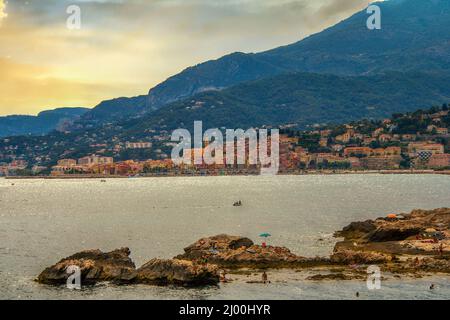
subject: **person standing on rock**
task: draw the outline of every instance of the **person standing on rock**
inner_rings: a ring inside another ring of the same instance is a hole
[[[226,271],[224,270],[222,270],[220,277],[220,282],[226,283],[227,282],[226,275]]]
[[[444,252],[444,247],[442,242],[441,241],[439,248],[439,252],[440,256],[443,256]]]
[[[266,272],[264,271],[262,275],[262,280],[264,284],[268,283],[268,276]]]

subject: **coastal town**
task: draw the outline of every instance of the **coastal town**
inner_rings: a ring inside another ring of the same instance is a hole
[[[317,125],[309,130],[296,130],[294,125],[281,126],[279,146],[280,162],[279,174],[299,174],[307,172],[354,172],[385,170],[423,170],[444,171],[450,169],[450,118],[448,105],[404,114],[394,114],[391,118],[382,120],[365,120],[343,125],[322,126]],[[169,176],[186,175],[228,175],[259,174],[261,165],[250,164],[247,155],[246,164],[217,164],[209,165],[205,163],[175,165],[170,158],[170,150],[177,143],[171,142],[169,132],[150,132],[147,140],[120,142],[116,136],[109,141],[93,141],[89,146],[89,153],[77,158],[70,156],[73,150],[63,150],[56,160],[40,152],[44,147],[39,145],[29,146],[19,145],[7,138],[0,142],[0,176],[43,176],[64,177],[87,176],[113,176],[120,177],[165,175]],[[143,155],[152,153],[152,158],[142,159]],[[204,141],[203,153],[209,142]],[[246,148],[248,152],[248,140]]]

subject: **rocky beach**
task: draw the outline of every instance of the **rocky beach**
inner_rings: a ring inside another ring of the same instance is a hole
[[[215,285],[222,281],[232,281],[226,275],[236,275],[235,279],[240,279],[239,275],[248,274],[254,277],[242,278],[249,283],[261,281],[260,275],[264,272],[276,269],[289,269],[298,272],[314,272],[306,279],[312,281],[365,279],[367,275],[367,267],[377,265],[383,274],[387,273],[395,277],[421,277],[432,274],[450,274],[450,208],[443,208],[432,210],[414,210],[410,213],[398,214],[389,214],[384,217],[373,220],[353,222],[334,234],[338,240],[331,255],[326,257],[302,257],[291,252],[288,248],[255,244],[251,239],[239,236],[221,235],[203,238],[185,248],[183,253],[171,259],[153,259],[137,269],[130,256],[130,249],[124,248],[107,253],[96,250],[83,251],[61,260],[56,264],[44,270],[35,280],[41,284],[54,285],[64,285],[70,275],[66,272],[69,266],[80,267],[82,284],[93,284],[107,281],[120,285],[139,284],[164,286],[169,285],[192,287]]]

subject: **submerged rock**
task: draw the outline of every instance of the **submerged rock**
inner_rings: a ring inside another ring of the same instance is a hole
[[[391,256],[376,252],[368,252],[348,250],[341,250],[343,251],[338,251],[332,254],[330,257],[331,262],[337,264],[349,265],[352,264],[363,264],[367,265],[374,264],[380,264],[389,262],[392,260]]]
[[[365,279],[364,275],[353,273],[348,274],[344,273],[332,273],[328,274],[318,274],[311,276],[307,277],[306,280],[315,281],[327,281],[344,280],[348,280]]]
[[[38,276],[37,281],[42,284],[59,285],[66,284],[67,280],[70,275],[66,270],[71,266],[79,266],[81,273],[81,280],[82,284],[94,284],[103,281],[112,281],[120,283],[128,283],[134,280],[136,273],[136,268],[134,263],[129,256],[130,252],[129,248],[122,248],[107,253],[97,250],[93,250],[83,251],[61,260],[56,264],[46,269]]]
[[[136,282],[144,284],[165,285],[199,286],[206,285],[214,285],[219,283],[219,274],[217,266],[207,264],[203,265],[197,264],[191,261],[172,259],[174,260],[169,260],[153,259],[145,264],[137,270]]]

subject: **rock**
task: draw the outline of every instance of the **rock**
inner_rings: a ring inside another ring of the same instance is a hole
[[[245,237],[233,236],[222,234],[216,236],[204,238],[201,239],[184,249],[185,253],[184,255],[180,256],[184,259],[191,260],[201,258],[211,253],[212,248],[220,252],[232,250],[236,250],[240,248],[248,248],[254,245],[253,241]]]
[[[342,280],[349,280],[364,279],[364,277],[360,275],[356,274],[333,273],[332,273],[330,274],[317,274],[306,278],[306,280],[315,281],[323,281]]]
[[[425,257],[427,258],[413,259],[408,259],[400,263],[389,264],[384,268],[388,271],[394,273],[408,274],[429,273],[441,273],[450,274],[450,262],[449,257]]]
[[[334,235],[345,238],[345,240],[358,240],[362,242],[377,242],[400,241],[417,236],[426,230],[431,229],[442,232],[447,231],[450,227],[450,208],[442,208],[433,210],[414,210],[409,214],[402,214],[403,219],[398,219],[380,218],[374,221],[370,220],[363,222],[353,222]]]
[[[331,262],[335,264],[341,264],[345,265],[356,264],[364,264],[368,265],[373,264],[381,264],[386,263],[392,260],[391,256],[376,252],[369,252],[349,250],[342,250],[333,253],[330,257]]]
[[[191,261],[172,259],[174,260],[169,260],[153,259],[145,264],[140,268],[137,271],[136,283],[159,285],[173,285],[192,286],[215,285],[219,283],[219,274],[217,266],[207,264],[203,265],[197,264]]]
[[[349,225],[343,228],[344,229],[335,233],[335,237],[342,237],[346,240],[358,239],[373,231],[377,228],[374,221],[372,220],[366,220],[368,221],[360,222],[353,222]]]
[[[38,276],[37,280],[39,283],[53,285],[61,285],[66,284],[67,278],[71,275],[67,273],[68,266],[78,266],[81,270],[81,281],[82,285],[89,285],[104,281],[111,281],[119,283],[128,283],[133,281],[136,274],[136,268],[134,263],[129,256],[131,251],[127,248],[122,248],[106,253],[99,250],[93,250],[83,251],[61,260],[56,264],[46,269]]]
[[[418,235],[424,228],[413,226],[407,226],[405,227],[397,225],[392,225],[386,224],[388,225],[381,226],[374,231],[368,235],[368,241],[375,242],[401,241],[406,239],[410,237]]]
[[[271,246],[263,247],[259,245],[255,245],[250,239],[236,236],[222,235],[212,237],[204,238],[185,249],[185,253],[176,257],[176,259],[206,262],[229,268],[241,268],[245,267],[252,268],[278,268],[289,267],[303,264],[320,262],[315,259],[308,259],[295,255],[288,249],[284,247],[277,247]]]

